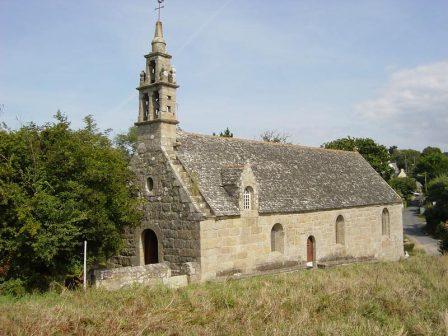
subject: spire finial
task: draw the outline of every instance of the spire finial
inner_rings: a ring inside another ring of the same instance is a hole
[[[166,7],[161,5],[163,4],[165,0],[157,0],[158,2],[158,7],[154,10],[158,11],[158,21],[162,20],[161,19],[161,9],[165,8]]]

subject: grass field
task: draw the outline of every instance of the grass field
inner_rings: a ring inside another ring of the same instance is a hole
[[[440,257],[416,256],[405,261],[394,263],[380,263],[346,266],[328,270],[315,270],[252,278],[224,283],[211,283],[191,286],[177,290],[137,287],[115,292],[109,292],[93,289],[86,292],[70,292],[29,295],[21,298],[0,297],[0,335],[7,335],[247,335],[444,335],[448,335],[448,256]]]

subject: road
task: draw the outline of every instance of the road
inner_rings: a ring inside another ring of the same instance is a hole
[[[427,254],[432,255],[440,255],[438,248],[439,241],[426,234],[423,230],[423,228],[425,225],[425,220],[417,216],[419,213],[419,208],[415,206],[409,206],[403,210],[403,216],[404,234],[408,236],[412,240],[413,240],[425,250]]]

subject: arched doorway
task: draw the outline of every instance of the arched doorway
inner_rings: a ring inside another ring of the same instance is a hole
[[[159,262],[158,249],[158,241],[157,236],[153,230],[148,229],[143,231],[142,235],[142,239],[144,258],[144,263],[145,265],[150,264],[155,264]]]
[[[313,267],[314,265],[316,252],[315,245],[315,240],[314,236],[309,236],[307,242],[307,266],[309,267]]]

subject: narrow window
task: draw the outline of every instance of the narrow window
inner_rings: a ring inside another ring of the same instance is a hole
[[[283,253],[284,251],[284,232],[283,228],[281,224],[277,223],[273,227],[271,231],[271,251],[274,252],[278,252]]]
[[[149,95],[146,93],[145,93],[142,100],[143,108],[143,119],[144,121],[148,121],[149,113]]]
[[[150,177],[148,177],[146,181],[146,189],[148,193],[151,193],[154,189],[154,180]]]
[[[167,98],[168,100],[172,100],[172,96],[169,96],[168,94]]]
[[[171,106],[167,106],[167,109],[170,114],[172,111],[172,110]]]
[[[154,113],[155,113],[154,117],[157,118],[160,116],[160,96],[158,91],[155,91],[153,94],[153,99]]]
[[[335,227],[336,231],[336,244],[340,244],[344,245],[345,243],[345,223],[344,219],[342,215],[341,215],[337,218]]]
[[[252,205],[253,199],[253,190],[251,187],[247,187],[244,191],[243,200],[243,208],[246,210],[251,210],[253,207],[253,203]]]
[[[153,61],[150,61],[150,75],[151,83],[154,83],[156,79],[155,77],[156,69],[156,63],[153,59]]]
[[[389,211],[385,208],[382,213],[382,235],[385,236],[389,236],[390,234],[390,218]]]

